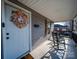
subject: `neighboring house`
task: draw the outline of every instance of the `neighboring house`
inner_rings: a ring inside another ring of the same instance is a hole
[[[69,27],[62,25],[58,24],[54,24],[54,31],[64,32],[68,30],[66,29]]]

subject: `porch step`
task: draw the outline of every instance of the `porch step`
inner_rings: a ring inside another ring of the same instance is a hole
[[[47,40],[44,42],[36,48],[30,53],[34,58],[35,59],[41,59],[50,49],[48,44],[52,41]]]

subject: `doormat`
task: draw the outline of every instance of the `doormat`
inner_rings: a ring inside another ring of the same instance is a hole
[[[28,54],[22,58],[20,59],[35,59],[29,54]]]

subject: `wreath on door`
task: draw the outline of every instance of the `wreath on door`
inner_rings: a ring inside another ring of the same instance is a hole
[[[28,15],[27,15],[21,10],[15,10],[17,11],[12,11],[11,21],[19,28],[22,28],[26,26],[28,22]]]

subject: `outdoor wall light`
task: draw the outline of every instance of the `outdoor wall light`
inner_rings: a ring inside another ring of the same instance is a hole
[[[39,26],[39,24],[34,24],[34,27],[38,28]]]

